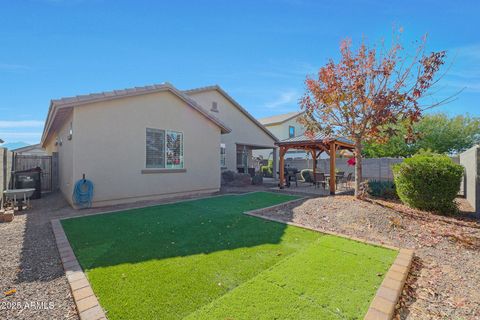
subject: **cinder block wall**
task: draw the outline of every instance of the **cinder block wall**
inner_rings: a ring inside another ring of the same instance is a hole
[[[362,171],[364,179],[373,180],[393,180],[392,165],[403,161],[403,159],[397,158],[367,158],[362,160]],[[311,169],[313,165],[313,161],[304,159],[296,159],[294,160],[286,160],[285,162],[287,166],[294,167],[300,170],[305,169]],[[348,158],[336,158],[336,167],[338,171],[344,171],[347,176],[350,173],[354,174],[354,167],[347,164]],[[329,173],[330,167],[330,159],[319,159],[317,163],[317,167],[319,171]]]

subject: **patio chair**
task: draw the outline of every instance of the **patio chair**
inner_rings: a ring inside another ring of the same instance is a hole
[[[325,190],[326,186],[327,181],[324,173],[315,173],[314,179],[314,183],[315,187],[319,187],[320,185],[320,183]]]
[[[335,174],[336,189],[337,188],[338,190],[338,187],[339,183],[343,183],[343,182],[345,179],[345,172],[340,171]]]
[[[287,178],[287,179],[289,182],[289,186],[290,186],[292,181],[295,182],[295,186],[298,187],[298,178],[297,173],[295,173],[292,171],[288,171]]]
[[[341,183],[345,184],[344,185],[345,190],[346,189],[350,187],[350,184],[352,180],[353,174],[351,173],[350,172],[347,176],[342,178]]]

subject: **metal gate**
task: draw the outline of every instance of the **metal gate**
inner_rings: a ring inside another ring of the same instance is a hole
[[[14,162],[13,171],[21,171],[35,168],[40,167],[42,171],[41,178],[41,192],[50,192],[56,189],[56,181],[58,174],[55,172],[58,167],[55,162],[56,158],[55,155],[53,156],[19,155],[16,154],[14,157]]]

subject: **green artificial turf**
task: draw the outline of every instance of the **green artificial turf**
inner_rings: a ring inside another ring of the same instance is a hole
[[[228,195],[99,215],[63,220],[62,224],[76,255],[109,319],[347,319],[362,319],[375,293],[397,252],[303,229],[244,215],[246,211],[277,204],[297,198],[292,196],[263,192],[240,195]]]

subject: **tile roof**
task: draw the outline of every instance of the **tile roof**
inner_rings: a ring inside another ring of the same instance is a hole
[[[202,107],[193,99],[186,94],[179,90],[169,83],[166,82],[161,84],[157,84],[111,91],[74,96],[51,100],[50,106],[41,141],[42,146],[43,145],[48,135],[52,123],[55,119],[56,111],[65,108],[69,108],[91,103],[110,100],[163,91],[169,91],[175,94],[193,108],[220,127],[223,133],[231,132],[231,129],[226,126],[222,121],[210,113]]]
[[[300,115],[303,114],[303,110],[299,112],[292,112],[284,114],[276,115],[268,117],[266,117],[258,119],[260,123],[264,125],[268,125],[279,124],[283,123]]]
[[[130,88],[108,91],[104,92],[73,96],[74,97],[65,97],[58,99],[52,99],[51,103],[55,105],[61,105],[73,103],[84,102],[90,102],[94,101],[98,99],[114,97],[119,97],[128,96],[134,94],[139,94],[148,93],[159,89],[163,89],[167,87],[174,87],[168,83],[161,83],[163,84],[146,85],[148,86]]]

